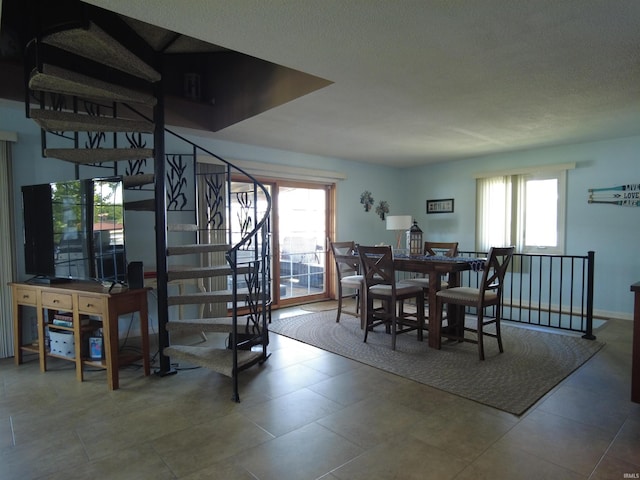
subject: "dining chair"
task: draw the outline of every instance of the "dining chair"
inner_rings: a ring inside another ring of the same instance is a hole
[[[361,319],[361,328],[364,328],[363,308],[364,298],[362,294],[362,290],[364,283],[364,277],[359,273],[360,267],[359,257],[354,253],[355,249],[355,242],[351,241],[329,243],[334,257],[337,276],[337,284],[338,292],[337,296],[338,304],[336,322],[339,323],[343,308],[343,298],[356,298],[356,312],[344,311]],[[344,294],[347,289],[351,291],[349,294]]]
[[[464,341],[478,344],[479,359],[484,361],[484,336],[496,338],[500,353],[504,353],[501,335],[500,323],[502,312],[502,298],[504,278],[508,266],[514,251],[514,247],[510,247],[494,247],[490,249],[483,271],[482,278],[478,288],[460,286],[441,290],[436,293],[436,309],[434,321],[442,323],[444,304],[473,307],[477,308],[477,319],[475,328],[465,325],[464,314],[460,315],[457,325],[451,325],[447,332],[443,332],[441,336],[460,341]],[[485,316],[485,309],[491,306],[495,307],[495,316],[488,319]],[[487,332],[484,327],[495,323],[495,333]],[[465,337],[465,331],[476,333],[475,338]]]
[[[425,241],[424,244],[423,255],[454,257],[458,255],[458,242],[435,242]],[[427,295],[429,286],[429,276],[422,276],[420,277],[409,278],[404,281],[421,286],[424,290],[425,295]],[[448,284],[446,280],[441,282],[441,288],[447,288]]]
[[[426,256],[441,256],[454,257],[458,255],[458,242],[437,242],[425,241],[424,244],[423,254]],[[428,307],[429,291],[429,276],[422,275],[406,279],[405,282],[420,286],[423,290],[425,301],[425,307]],[[448,281],[444,278],[440,283],[440,289],[448,288]],[[424,327],[428,330],[428,325]]]
[[[418,286],[396,281],[396,277],[391,246],[365,246],[359,245],[358,250],[361,266],[364,277],[366,301],[365,312],[365,332],[364,341],[366,343],[369,331],[380,325],[385,325],[387,333],[392,335],[392,349],[396,350],[396,335],[416,330],[418,342],[423,340],[424,318],[424,296],[422,288]],[[416,313],[404,311],[404,301],[415,298],[416,308]],[[375,300],[382,302],[382,307],[373,309]]]

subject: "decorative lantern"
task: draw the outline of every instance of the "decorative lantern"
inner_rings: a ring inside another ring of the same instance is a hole
[[[414,219],[413,224],[407,232],[406,244],[410,255],[423,255],[423,233],[417,224],[417,223]]]

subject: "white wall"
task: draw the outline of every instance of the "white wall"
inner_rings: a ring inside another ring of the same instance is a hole
[[[638,246],[640,235],[640,208],[587,204],[587,189],[629,183],[640,183],[637,153],[640,149],[640,136],[607,141],[532,150],[404,169],[393,168],[218,141],[205,137],[187,137],[225,159],[255,161],[341,172],[347,176],[337,184],[337,240],[352,239],[362,244],[389,243],[395,242],[395,234],[387,230],[375,211],[365,212],[360,202],[360,194],[365,190],[372,191],[376,206],[381,199],[390,204],[390,214],[413,215],[429,240],[458,240],[462,250],[472,250],[474,246],[475,218],[475,182],[472,174],[516,167],[575,162],[577,167],[568,173],[567,254],[584,255],[590,250],[596,251],[595,306],[597,310],[617,312],[630,316],[632,311],[632,296],[629,290],[630,285],[640,280],[640,263]],[[0,101],[0,130],[18,132],[18,141],[14,148],[14,196],[16,203],[16,225],[19,242],[22,225],[20,207],[20,186],[74,178],[73,165],[50,159],[42,160],[40,153],[40,134],[35,124],[25,118],[23,105],[15,102]],[[455,213],[426,215],[426,199],[455,198]],[[166,149],[168,153],[183,153],[187,150],[168,136]],[[132,243],[149,246],[154,240],[153,230],[146,229],[146,236]],[[17,251],[19,271],[24,272],[22,251]]]

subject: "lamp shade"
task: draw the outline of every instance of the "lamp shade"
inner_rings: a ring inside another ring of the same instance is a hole
[[[386,216],[386,229],[389,230],[402,231],[407,230],[411,227],[412,223],[412,216],[408,215],[397,215],[393,216]]]

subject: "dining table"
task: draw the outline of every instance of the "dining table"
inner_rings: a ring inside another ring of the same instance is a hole
[[[448,288],[460,286],[460,273],[467,270],[482,271],[485,265],[486,258],[466,257],[450,257],[439,255],[418,255],[396,254],[394,258],[394,267],[396,271],[418,273],[427,275],[429,279],[428,302],[430,310],[428,344],[430,348],[441,349],[441,327],[440,322],[435,322],[431,313],[435,311],[436,295],[441,288],[443,275],[448,275]],[[464,307],[452,307],[447,312],[449,325],[456,325],[460,321],[464,321]]]

